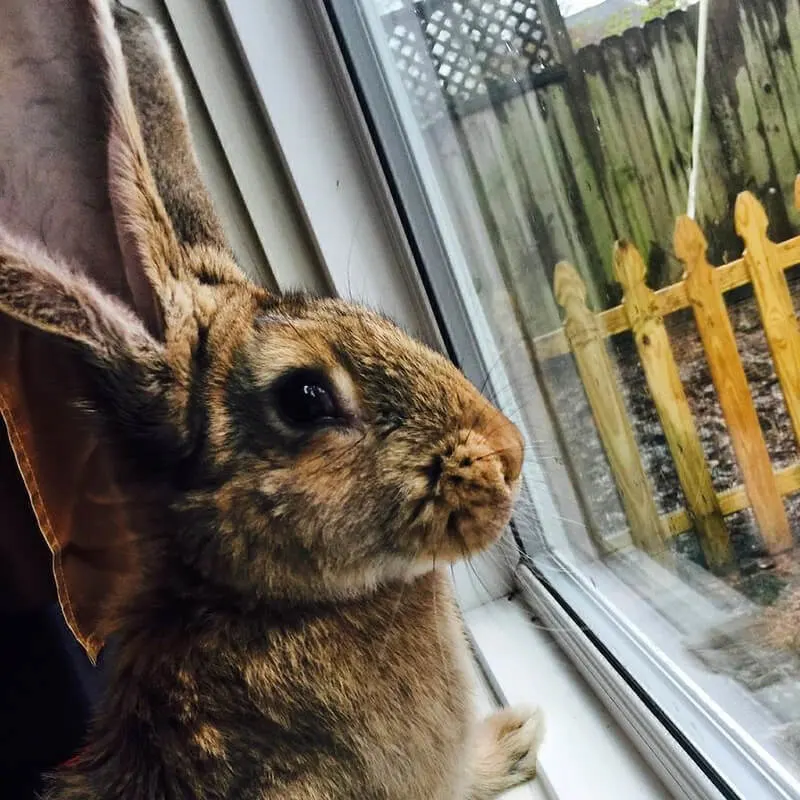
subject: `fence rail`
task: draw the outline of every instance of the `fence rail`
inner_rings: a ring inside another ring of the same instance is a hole
[[[685,267],[683,280],[656,293],[645,285],[647,266],[633,244],[622,241],[615,246],[613,257],[614,271],[622,287],[623,301],[619,307],[595,315],[587,306],[585,284],[575,268],[563,261],[555,269],[556,300],[564,312],[564,328],[536,348],[552,357],[572,352],[629,524],[633,544],[664,560],[666,538],[695,529],[709,567],[722,573],[733,565],[733,552],[724,517],[751,507],[766,549],[774,554],[791,548],[793,539],[782,498],[800,490],[800,462],[776,472],[771,463],[724,300],[724,291],[751,282],[762,323],[790,418],[800,411],[800,328],[784,271],[800,261],[800,237],[776,245],[767,235],[767,215],[759,201],[747,191],[736,198],[735,223],[746,247],[743,258],[714,269],[707,260],[707,241],[700,227],[687,217],[680,217],[675,228],[675,252]],[[688,306],[692,309],[744,484],[716,494],[711,474],[680,377],[664,322],[664,315]],[[688,507],[659,517],[651,484],[647,477],[604,338],[630,329]],[[794,425],[795,438],[800,442],[800,427]],[[796,191],[800,200],[800,175]]]
[[[684,281],[679,281],[654,292],[656,307],[659,313],[665,316],[691,306]],[[744,258],[736,260],[715,268],[718,278],[720,290],[723,294],[749,284],[750,280]],[[537,357],[544,360],[568,353],[570,349],[563,327],[534,339],[534,346]],[[597,314],[598,322],[602,335],[607,337],[627,331],[630,327],[623,305],[618,305]],[[800,235],[776,244],[775,262],[781,270],[785,271],[800,264]]]
[[[717,272],[707,261],[707,242],[698,225],[687,217],[680,217],[676,226],[675,237],[675,251],[686,266],[685,283],[720,404],[743,476],[748,500],[769,550],[780,551],[791,546],[793,537],[772,470],[770,459],[722,293]],[[757,202],[747,195],[742,195],[737,206],[738,211]],[[757,267],[753,272],[756,277],[762,273]],[[747,240],[754,241],[747,232]],[[748,252],[746,264],[752,254]]]

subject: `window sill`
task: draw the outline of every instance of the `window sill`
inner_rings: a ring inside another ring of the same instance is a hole
[[[539,775],[533,783],[505,795],[508,800],[552,799],[567,800],[590,797],[594,800],[616,800],[627,798],[667,800],[671,796],[573,666],[546,631],[537,627],[522,604],[508,599],[500,599],[465,613],[466,626],[493,685],[494,692],[484,683],[481,701],[490,708],[498,703],[492,695],[499,695],[503,703],[540,705],[545,713],[547,731],[540,755]]]

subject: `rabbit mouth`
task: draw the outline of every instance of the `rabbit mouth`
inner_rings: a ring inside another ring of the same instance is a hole
[[[450,514],[446,526],[446,541],[453,544],[462,557],[473,555],[487,548],[501,536],[511,517],[512,502],[510,497],[490,506],[484,506],[466,511],[455,511]]]
[[[412,512],[408,528],[411,538],[405,541],[418,554],[413,560],[451,563],[466,559],[490,547],[502,534],[510,519],[520,482],[520,471],[515,465],[510,471],[504,459],[505,450],[494,448],[478,434],[465,435],[453,446],[444,446],[427,461],[419,466],[415,486],[419,498]]]
[[[477,505],[463,506],[444,511],[438,521],[429,527],[423,538],[420,559],[441,562],[451,563],[467,559],[491,546],[502,534],[510,520],[513,506],[514,492],[509,490],[504,496],[495,496],[491,502]]]

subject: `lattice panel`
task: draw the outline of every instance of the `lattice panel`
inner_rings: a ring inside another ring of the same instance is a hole
[[[398,70],[422,120],[430,122],[442,115],[448,107],[464,112],[473,104],[481,105],[488,101],[491,88],[516,83],[527,89],[559,66],[536,0],[424,0],[413,4],[413,8],[387,14],[383,19]]]

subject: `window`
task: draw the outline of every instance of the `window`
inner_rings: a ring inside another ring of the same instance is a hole
[[[353,142],[338,141],[324,159],[308,145],[315,107],[331,103],[324,93],[302,99],[313,108],[281,110],[268,93],[286,87],[269,42],[277,21],[250,3],[225,0],[226,8],[335,286],[341,293],[384,300],[401,319],[430,300],[453,356],[525,432],[528,444],[525,488],[514,523],[512,546],[491,555],[508,578],[676,792],[689,797],[800,797],[800,583],[792,546],[800,531],[800,409],[800,338],[794,308],[800,247],[794,189],[800,162],[800,6],[776,0],[709,0],[701,115],[695,118],[695,84],[702,3],[622,0],[307,0],[317,17],[319,40],[293,30],[293,48],[329,45],[344,61],[343,109],[367,120],[369,137],[354,123]],[[315,191],[321,171],[331,169],[330,183],[369,169],[374,155],[394,204],[382,212],[406,234],[421,275],[403,274],[403,242],[392,242],[398,260],[386,270],[368,265],[370,248],[387,235],[351,194],[334,203]],[[684,219],[696,179],[696,221]],[[505,583],[488,578],[488,590],[502,595]],[[313,68],[298,57],[296,68],[308,74]]]
[[[455,357],[525,431],[528,443],[526,490],[513,526],[521,555],[514,578],[529,602],[583,663],[632,696],[627,713],[643,720],[637,735],[684,764],[673,771],[697,769],[720,796],[793,797],[800,793],[800,660],[800,585],[792,545],[800,530],[796,415],[800,337],[793,306],[800,256],[794,190],[800,147],[795,59],[800,59],[800,19],[793,4],[710,3],[695,223],[685,217],[693,143],[693,112],[699,6],[669,2],[587,3],[546,0],[331,1],[325,4]]]

